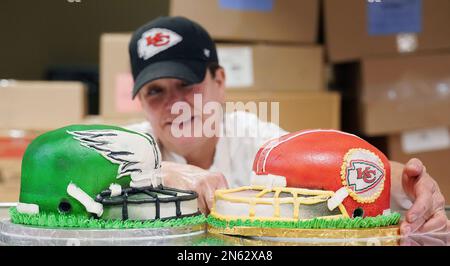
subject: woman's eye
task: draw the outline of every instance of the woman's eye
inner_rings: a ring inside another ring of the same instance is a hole
[[[162,93],[162,89],[154,88],[156,89],[149,89],[147,92],[147,96],[154,96],[159,94]]]

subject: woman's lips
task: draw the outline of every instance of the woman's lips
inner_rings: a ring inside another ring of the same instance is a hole
[[[176,121],[176,123],[174,123],[174,120],[172,120],[168,122],[166,122],[166,125],[172,126],[174,124],[179,127],[181,127],[190,123],[193,123],[195,118],[195,116],[191,116],[190,118],[182,121]]]

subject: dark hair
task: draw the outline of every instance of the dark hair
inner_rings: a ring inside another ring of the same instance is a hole
[[[216,62],[210,62],[209,64],[208,62],[207,68],[209,71],[213,79],[214,77],[215,79],[216,71],[221,68],[223,68]]]

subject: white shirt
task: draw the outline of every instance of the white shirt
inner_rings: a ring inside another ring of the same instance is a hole
[[[238,112],[226,113],[224,116],[223,136],[220,137],[216,147],[214,158],[212,166],[208,170],[212,172],[219,172],[223,174],[227,180],[228,184],[232,188],[250,185],[252,171],[253,161],[260,147],[268,140],[284,135],[288,133],[273,123],[260,121],[255,114],[240,111]],[[185,158],[173,152],[167,151],[164,147],[160,147],[163,161],[168,161],[186,164]],[[151,125],[147,122],[127,126],[128,129],[143,133],[152,133]]]

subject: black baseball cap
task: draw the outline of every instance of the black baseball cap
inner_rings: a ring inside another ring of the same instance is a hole
[[[189,84],[194,84],[202,82],[204,80],[207,69],[209,63],[218,63],[218,59],[215,44],[206,30],[201,26],[195,22],[183,17],[160,17],[153,20],[136,30],[133,35],[129,45],[129,50],[132,73],[135,83],[133,89],[132,98],[134,99],[142,87],[149,82],[163,78],[174,78],[182,80]]]

